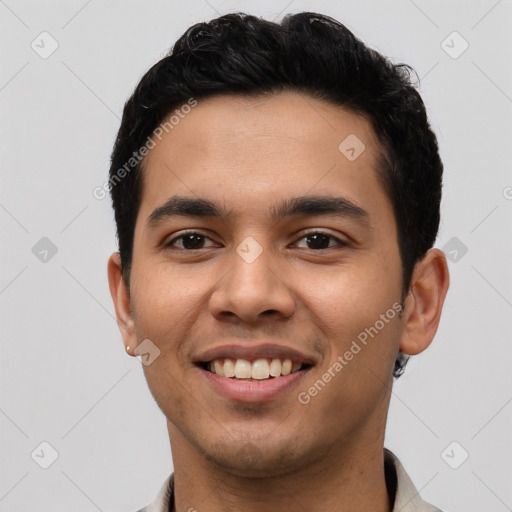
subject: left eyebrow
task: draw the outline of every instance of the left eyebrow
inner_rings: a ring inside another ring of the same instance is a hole
[[[277,221],[290,216],[300,215],[304,216],[329,215],[351,218],[360,222],[371,228],[372,225],[369,213],[365,210],[351,201],[343,197],[323,196],[302,196],[283,200],[278,204],[270,209],[272,217]]]
[[[372,229],[372,224],[368,212],[346,198],[320,195],[311,195],[285,199],[277,204],[270,207],[270,213],[274,221],[279,221],[287,217],[302,215],[303,216],[332,215],[354,219]],[[176,216],[207,217],[221,218],[226,220],[233,217],[233,211],[227,209],[222,205],[204,198],[173,196],[165,203],[154,210],[147,219],[147,227],[154,228],[165,219]]]

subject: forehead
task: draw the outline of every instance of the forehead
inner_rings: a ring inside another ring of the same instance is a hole
[[[189,113],[179,117],[172,115],[174,124],[164,136],[166,145],[179,149],[178,157],[193,156],[194,160],[223,158],[246,160],[249,166],[251,162],[257,162],[258,157],[275,158],[279,161],[290,156],[290,151],[301,153],[296,156],[306,156],[321,161],[319,150],[328,150],[327,156],[337,158],[340,154],[339,144],[349,136],[359,149],[366,148],[362,160],[368,163],[378,150],[373,131],[365,117],[333,104],[315,99],[304,93],[288,91],[247,97],[238,95],[221,95],[199,100],[197,106]],[[149,162],[159,151],[152,151],[148,158]]]
[[[282,92],[259,96],[220,95],[198,101],[197,105],[166,133],[159,140],[155,138],[156,146],[148,153],[143,166],[143,186],[140,216],[147,218],[155,207],[164,203],[171,195],[210,197],[231,205],[233,211],[246,211],[270,203],[276,203],[277,198],[303,196],[309,193],[342,195],[353,202],[373,202],[386,208],[387,199],[376,171],[379,158],[379,147],[370,124],[364,117],[335,105],[315,99],[303,93],[293,92]]]

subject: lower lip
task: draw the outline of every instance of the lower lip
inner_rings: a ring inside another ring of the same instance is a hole
[[[232,400],[247,403],[252,403],[268,401],[289,390],[297,384],[302,379],[309,369],[296,372],[287,375],[264,380],[243,380],[224,377],[200,368],[202,373],[219,393]]]

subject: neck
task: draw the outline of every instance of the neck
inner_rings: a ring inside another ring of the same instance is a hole
[[[277,510],[303,509],[309,512],[368,510],[375,512],[391,512],[393,496],[388,496],[384,471],[384,461],[383,440],[377,439],[372,443],[355,445],[346,443],[331,450],[306,467],[298,468],[292,472],[268,477],[248,477],[235,474],[206,459],[184,440],[170,424],[174,469],[174,500],[173,511],[204,510],[211,512],[233,512],[243,510],[247,512],[269,512]]]

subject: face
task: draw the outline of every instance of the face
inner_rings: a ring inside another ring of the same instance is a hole
[[[142,200],[136,223],[129,295],[133,323],[132,346],[148,338],[161,353],[144,371],[151,391],[168,420],[172,445],[193,452],[227,470],[240,475],[279,475],[311,464],[335,450],[350,450],[383,438],[394,363],[404,326],[397,313],[401,295],[401,263],[392,206],[377,176],[378,146],[369,123],[361,116],[297,93],[287,92],[264,97],[219,96],[203,100],[151,150],[144,163]]]

